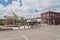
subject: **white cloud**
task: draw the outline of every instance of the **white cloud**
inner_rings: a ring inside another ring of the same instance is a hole
[[[19,3],[15,1],[13,1],[12,4],[7,6],[6,9],[13,10],[20,8],[19,7]]]
[[[58,1],[54,0],[22,0],[22,4],[23,4],[21,7],[19,1],[21,0],[16,0],[18,1],[13,1],[11,5],[9,5],[6,7],[4,7],[1,3],[0,6],[0,10],[3,14],[4,12],[4,15],[7,13],[11,12],[11,10],[15,12],[16,14],[20,16],[23,16],[28,15],[26,16],[30,15],[31,18],[31,14],[34,18],[37,14],[38,17],[40,14],[41,13],[33,13],[30,11],[37,9],[41,12],[47,11],[51,9],[48,8],[53,7],[52,11],[53,9],[57,9],[54,11],[60,11],[60,10],[57,10],[60,8],[54,8],[54,6],[60,5],[60,4],[59,0]],[[7,2],[9,0],[4,0]],[[45,9],[46,9],[46,10],[45,11]]]
[[[5,2],[8,2],[8,0],[5,0]]]
[[[0,4],[0,10],[3,10],[4,8],[2,4]]]

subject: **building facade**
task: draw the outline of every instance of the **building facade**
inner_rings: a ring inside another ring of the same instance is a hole
[[[41,23],[44,24],[48,24],[55,25],[59,25],[60,23],[60,13],[56,12],[49,11],[47,12],[41,13]]]
[[[15,26],[13,27],[18,26],[18,16],[13,12],[10,13],[4,16],[4,21],[3,19],[4,26]]]
[[[39,24],[40,24],[41,21],[41,17],[36,17],[38,18],[32,18],[26,19],[27,21],[27,23]]]

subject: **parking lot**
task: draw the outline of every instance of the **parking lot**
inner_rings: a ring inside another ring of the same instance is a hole
[[[60,27],[58,26],[46,26],[48,25],[41,26],[41,24],[38,28],[37,25],[35,28],[29,29],[17,30],[10,30],[0,31],[0,40],[60,40]]]

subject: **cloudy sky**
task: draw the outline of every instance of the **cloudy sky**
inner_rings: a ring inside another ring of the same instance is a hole
[[[27,18],[33,17],[31,18],[35,17],[39,17],[41,12],[51,11],[55,11],[60,12],[60,0],[0,0],[0,18],[3,18],[3,16],[9,13],[11,13],[12,10],[14,13],[20,17],[21,16]]]

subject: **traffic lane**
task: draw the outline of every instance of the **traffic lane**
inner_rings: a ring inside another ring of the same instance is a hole
[[[19,30],[13,30],[9,31],[10,30],[6,31],[0,31],[0,40],[27,40],[17,31]]]
[[[41,31],[38,29],[32,29],[28,30],[22,30],[21,32],[30,40],[60,40],[60,36],[56,35],[52,33],[46,32],[41,30]]]

